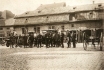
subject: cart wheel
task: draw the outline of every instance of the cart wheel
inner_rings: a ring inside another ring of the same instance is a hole
[[[84,50],[87,50],[87,44],[86,40],[84,40],[83,45]]]

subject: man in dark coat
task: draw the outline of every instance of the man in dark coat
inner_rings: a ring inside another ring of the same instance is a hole
[[[15,45],[16,43],[15,47],[18,47],[18,38],[19,38],[17,34],[15,36]]]
[[[18,41],[18,45],[16,45],[22,48],[23,42],[23,37],[20,35],[19,34]]]
[[[64,47],[64,43],[63,45],[64,39],[64,33],[62,32],[60,36],[61,40],[61,45],[63,49]]]
[[[52,45],[54,48],[56,43],[55,42],[55,31],[52,35]]]
[[[68,46],[67,48],[71,48],[71,35],[69,31],[67,37],[68,41],[67,45],[68,43]]]
[[[41,49],[42,40],[42,36],[39,32],[39,35],[37,37],[38,43],[37,41],[38,45],[38,49],[40,47]]]
[[[23,45],[24,43],[24,48],[27,48],[27,42],[28,38],[25,33],[23,37],[23,43],[24,41]]]
[[[49,48],[51,46],[52,47],[53,46],[52,41],[52,32],[50,32],[49,35]]]
[[[30,34],[29,39],[29,45],[31,49],[33,46],[34,39],[34,35],[32,34]]]
[[[45,40],[46,48],[49,48],[49,33],[48,31],[45,35]]]
[[[73,31],[72,38],[73,48],[76,48],[76,35]]]
[[[59,43],[60,35],[59,36],[58,32],[56,32],[54,37],[55,41],[56,48],[57,47],[59,47]]]
[[[37,41],[37,37],[38,36],[34,37],[34,46],[38,47],[37,46],[38,40]]]
[[[15,48],[13,46],[15,42],[15,36],[14,38],[13,34],[11,34],[10,39],[10,48]]]

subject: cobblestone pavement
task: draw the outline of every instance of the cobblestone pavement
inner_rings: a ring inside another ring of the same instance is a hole
[[[1,47],[0,50],[0,70],[104,70],[104,52],[102,51],[97,51],[93,48],[89,48],[89,51],[82,50],[84,49],[79,45],[78,44],[77,48],[49,48],[47,49],[43,47],[41,48],[35,48],[37,47],[31,48],[15,48],[9,49],[11,48],[7,48],[4,46],[0,46]]]

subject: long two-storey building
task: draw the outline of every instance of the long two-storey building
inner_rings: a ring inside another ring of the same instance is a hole
[[[43,33],[44,30],[51,30],[49,29],[58,30],[60,33],[61,31],[66,32],[67,30],[71,31],[75,31],[77,35],[77,38],[78,42],[82,42],[83,40],[82,38],[83,34],[83,30],[89,29],[92,30],[99,30],[97,29],[103,30],[103,36],[104,34],[104,3],[90,4],[78,6],[73,7],[71,6],[65,6],[67,5],[63,2],[64,3],[57,3],[44,5],[40,5],[36,10],[32,11],[28,11],[22,14],[14,16],[11,12],[7,11],[4,11],[4,13],[0,12],[0,37],[2,37],[6,36],[10,33],[12,32],[16,32],[19,36],[20,35],[30,32],[30,31],[38,33]],[[91,33],[93,33],[92,31]],[[8,18],[9,17],[11,18]]]
[[[76,30],[78,35],[78,42],[79,42],[83,41],[81,40],[82,36],[82,30],[87,29],[102,29],[104,28],[103,24],[104,26],[104,5],[103,3],[93,4],[83,5],[74,7],[68,6],[67,7],[65,3],[53,3],[55,4],[41,5],[37,8],[37,9],[33,11],[29,11],[24,13],[20,15],[17,15],[15,18],[14,28],[17,33],[20,34],[24,34],[25,32],[26,30],[26,32],[33,31],[37,33],[43,33],[41,32],[45,30],[54,29],[59,30],[59,32],[69,30]]]

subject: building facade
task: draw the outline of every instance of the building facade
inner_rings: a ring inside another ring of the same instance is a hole
[[[26,30],[27,32],[32,31],[38,33],[42,33],[42,31],[52,29],[58,30],[59,32],[63,31],[72,30],[77,30],[78,36],[78,40],[80,40],[82,34],[80,33],[85,29],[103,29],[104,20],[103,22],[104,14],[104,4],[93,4],[78,6],[74,7],[68,6],[67,7],[65,3],[53,3],[55,4],[46,5],[42,5],[39,7],[34,11],[29,11],[24,13],[20,15],[18,15],[15,17],[15,21],[14,26],[15,32],[16,30],[18,34],[24,34]]]

